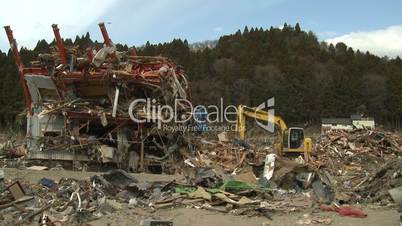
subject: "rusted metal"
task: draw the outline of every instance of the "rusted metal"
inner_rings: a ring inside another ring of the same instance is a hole
[[[92,61],[94,57],[94,53],[92,52],[95,51],[91,48],[87,48],[87,56],[89,61],[92,62]]]
[[[27,133],[29,156],[39,159],[43,159],[91,161],[113,161],[119,166],[124,166],[124,162],[129,160],[128,155],[138,156],[138,163],[134,170],[147,170],[150,165],[160,164],[160,168],[170,165],[161,162],[168,160],[157,156],[166,156],[166,147],[161,147],[151,142],[157,137],[162,144],[175,136],[160,135],[157,129],[157,114],[151,114],[143,110],[141,106],[134,110],[135,114],[145,118],[150,117],[151,121],[141,122],[135,121],[130,118],[128,107],[133,100],[151,98],[155,99],[157,104],[174,104],[175,98],[187,99],[191,98],[190,91],[184,71],[171,60],[165,57],[151,56],[136,56],[133,50],[122,52],[116,51],[104,24],[100,23],[101,32],[105,41],[104,47],[95,51],[96,46],[91,46],[85,50],[75,46],[64,46],[57,25],[52,25],[56,41],[56,48],[51,48],[52,53],[40,64],[41,68],[32,67],[20,69],[20,80],[30,88],[24,91],[30,112],[33,108],[35,113],[27,119],[28,129]],[[103,156],[103,152],[97,149],[101,145],[106,145],[113,149],[113,159]],[[17,47],[11,33],[8,32],[11,46]],[[22,65],[17,50],[15,47],[16,63]],[[115,99],[117,88],[121,92],[117,102]],[[182,114],[187,113],[185,107],[180,106]],[[71,54],[72,62],[68,61],[66,53]],[[173,145],[176,140],[168,144]]]
[[[110,47],[112,42],[106,29],[106,27],[104,23],[102,21],[100,24],[99,22],[99,26],[103,37],[104,38],[104,42],[106,46]]]
[[[25,98],[25,102],[26,108],[29,114],[32,115],[32,111],[31,106],[32,103],[30,94],[28,88],[28,87],[24,78],[24,66],[21,60],[16,40],[14,39],[13,32],[10,27],[11,26],[4,26],[9,41],[10,47],[14,56],[15,62],[18,69],[19,75],[19,81],[24,93]]]
[[[144,171],[144,140],[141,141],[140,152],[140,169],[138,170],[143,171]]]
[[[59,29],[57,25],[58,24],[53,24],[52,26],[56,42],[56,44],[58,48],[60,54],[60,58],[63,65],[67,65],[68,64],[66,52],[63,42],[63,41],[60,34]]]
[[[23,65],[20,57],[19,52],[16,41],[13,36],[13,32],[10,27],[11,26],[4,26],[10,46],[14,56],[15,62],[20,72],[21,70],[22,72]]]

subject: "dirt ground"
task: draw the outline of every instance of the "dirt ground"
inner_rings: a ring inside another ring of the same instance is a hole
[[[399,215],[395,207],[373,207],[367,206],[363,208],[369,217],[363,219],[338,216],[336,213],[328,212],[321,212],[320,210],[310,209],[303,212],[292,213],[287,215],[273,214],[272,220],[262,217],[257,217],[235,216],[206,210],[189,208],[162,209],[152,213],[146,212],[139,208],[133,209],[124,208],[111,214],[89,223],[90,225],[97,226],[107,225],[114,226],[126,226],[139,225],[141,220],[150,218],[159,219],[172,220],[175,226],[232,226],[236,225],[253,226],[263,225],[276,226],[291,226],[296,225],[297,220],[302,218],[305,213],[311,216],[328,216],[334,220],[331,225],[336,226],[395,226],[400,225],[399,220]],[[29,181],[36,184],[40,178],[45,177],[57,180],[63,177],[82,179],[86,179],[98,173],[94,172],[78,172],[62,170],[63,171],[40,171],[9,169],[4,169],[6,179],[21,180]],[[133,174],[139,181],[167,181],[178,177],[173,175],[139,174]]]

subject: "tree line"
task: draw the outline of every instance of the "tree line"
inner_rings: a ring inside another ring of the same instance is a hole
[[[376,121],[388,126],[399,127],[402,116],[402,62],[400,58],[391,59],[352,49],[343,43],[331,44],[318,40],[312,31],[303,31],[298,23],[294,26],[284,24],[283,29],[272,27],[266,29],[245,27],[243,31],[238,30],[236,33],[220,37],[215,47],[192,50],[186,40],[176,39],[170,42],[155,44],[148,43],[136,49],[139,55],[160,55],[172,58],[177,63],[184,67],[191,83],[193,101],[197,104],[218,104],[222,96],[226,104],[245,104],[251,106],[256,106],[271,97],[275,97],[275,112],[291,123],[319,123],[322,117],[348,117],[352,114],[361,114],[366,116],[375,117]],[[18,81],[18,74],[11,51],[7,53],[0,53],[0,105],[0,120],[3,125],[14,122],[18,114],[23,111],[24,101]],[[23,62],[27,63],[31,60],[35,60],[37,55],[42,52],[49,52],[54,42],[49,43],[41,39],[33,50],[22,48],[21,55]],[[78,45],[83,49],[92,46],[101,46],[101,43],[92,41],[88,33],[84,36],[64,40],[67,45]],[[117,44],[118,50],[128,50],[128,45]]]

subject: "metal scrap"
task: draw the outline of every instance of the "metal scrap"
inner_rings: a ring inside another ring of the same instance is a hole
[[[323,134],[315,152],[310,166],[317,169],[322,180],[334,189],[337,197],[351,202],[352,201],[387,202],[391,201],[387,191],[395,187],[402,185],[401,163],[398,157],[402,152],[401,146],[397,138],[393,133],[382,131],[378,130],[357,130],[351,131],[331,130]],[[327,181],[328,175],[332,179]],[[323,175],[326,175],[324,179]]]
[[[13,46],[12,50],[20,73],[21,84],[23,88],[26,101],[27,119],[28,129],[26,139],[27,152],[14,148],[16,156],[27,155],[31,159],[45,159],[79,161],[97,161],[101,163],[114,162],[120,168],[127,168],[138,171],[148,171],[158,166],[164,172],[174,171],[174,164],[166,159],[173,153],[165,153],[166,146],[161,147],[152,143],[156,140],[175,145],[174,137],[162,132],[158,132],[156,128],[160,120],[166,117],[162,112],[152,112],[141,104],[131,106],[132,102],[139,99],[145,100],[154,106],[168,104],[172,106],[177,98],[191,101],[190,88],[184,70],[168,58],[148,56],[137,56],[134,50],[119,52],[109,36],[104,23],[100,23],[99,27],[104,38],[104,46],[99,49],[95,45],[86,50],[79,46],[69,46],[64,43],[57,25],[52,25],[55,36],[55,46],[51,47],[52,52],[48,54],[39,54],[39,60],[25,65],[20,60],[18,49],[10,27],[5,27],[10,42]],[[140,167],[135,167],[127,161],[134,151],[140,158]],[[176,117],[180,118],[182,114],[189,114],[189,105],[179,104]],[[130,114],[135,115],[140,122],[131,120]],[[105,145],[111,147],[114,151],[106,150]],[[165,155],[163,159],[154,158]],[[120,138],[127,142],[121,143]]]

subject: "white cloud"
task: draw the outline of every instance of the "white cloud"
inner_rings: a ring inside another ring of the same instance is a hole
[[[14,0],[2,2],[0,13],[0,26],[10,25],[12,29],[19,46],[25,46],[30,48],[34,47],[38,40],[43,39],[49,41],[53,40],[53,34],[51,26],[52,23],[58,23],[62,37],[72,37],[85,31],[88,26],[93,23],[98,22],[99,17],[107,10],[114,5],[117,0],[88,0],[84,1],[80,0],[50,0],[34,1]],[[8,49],[8,42],[4,30],[0,29],[0,49],[4,51]]]
[[[348,34],[326,40],[327,42],[335,44],[339,42],[343,42],[347,45],[355,49],[359,49],[361,51],[368,51],[374,54],[381,56],[387,56],[391,57],[402,56],[402,25],[395,26],[391,26],[384,29],[377,30],[371,31],[366,31],[352,32]]]
[[[323,37],[326,38],[333,37],[337,35],[338,35],[338,33],[333,31],[326,31],[322,32],[319,32],[318,35]]]

